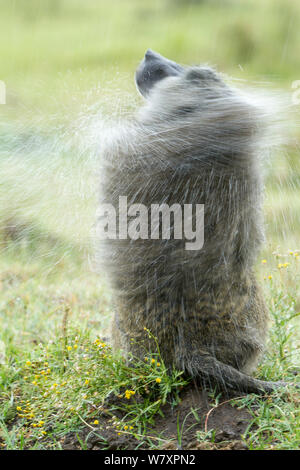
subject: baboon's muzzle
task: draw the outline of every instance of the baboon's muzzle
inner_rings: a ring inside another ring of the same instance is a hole
[[[135,78],[136,84],[139,91],[144,97],[147,97],[150,91],[157,82],[167,77],[171,76],[175,76],[184,72],[184,68],[175,62],[172,61],[149,49],[148,49],[145,54],[144,58],[138,67],[136,71]]]

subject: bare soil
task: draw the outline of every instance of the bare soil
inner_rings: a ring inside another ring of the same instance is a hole
[[[67,450],[82,449],[79,440],[86,445],[87,449],[99,450],[104,449],[114,450],[155,449],[175,450],[179,449],[188,450],[246,450],[247,446],[241,438],[252,419],[251,415],[246,409],[239,409],[228,402],[236,395],[225,395],[220,398],[218,406],[215,406],[205,390],[201,390],[195,385],[191,385],[182,390],[181,401],[176,407],[166,404],[162,410],[164,416],[156,417],[155,424],[147,430],[148,439],[138,440],[138,437],[126,432],[118,432],[111,424],[111,417],[104,414],[99,415],[99,422],[101,426],[97,432],[88,427],[81,430],[77,435],[71,434],[67,435],[62,443],[62,447]],[[203,440],[197,439],[197,432],[209,431],[214,430],[214,438],[210,440]]]

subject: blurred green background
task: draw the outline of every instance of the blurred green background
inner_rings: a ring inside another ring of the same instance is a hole
[[[129,83],[120,83],[122,87],[131,88],[133,72],[148,46],[178,61],[188,64],[206,62],[217,65],[220,70],[238,77],[272,81],[289,85],[292,79],[296,79],[300,66],[299,48],[300,38],[299,22],[300,6],[293,0],[155,0],[151,1],[143,0],[84,0],[0,0],[1,16],[1,78],[7,82],[12,93],[20,99],[30,98],[29,103],[41,105],[50,98],[53,93],[58,93],[61,86],[60,80],[68,79],[68,87],[72,82],[75,91],[82,87],[89,87],[104,79],[117,79],[116,75],[124,73]],[[44,92],[44,99],[36,95],[37,91]]]
[[[70,123],[83,113],[88,116],[95,102],[106,114],[130,111],[139,101],[133,79],[135,68],[149,47],[178,62],[189,64],[209,63],[216,66],[219,70],[249,83],[265,82],[292,95],[292,82],[300,78],[300,3],[293,0],[109,0],[0,0],[0,77],[7,85],[7,105],[0,105],[0,232],[5,240],[12,236],[9,231],[15,231],[14,239],[23,238],[30,233],[32,250],[42,240],[47,240],[49,235],[61,241],[54,246],[68,247],[70,253],[90,250],[90,235],[97,198],[97,180],[94,174],[96,163],[88,159],[87,150],[76,153],[76,144],[72,143],[73,134],[68,131]],[[297,131],[289,146],[266,163],[266,178],[267,184],[265,209],[267,228],[267,242],[264,253],[300,248],[300,164]],[[85,129],[82,125],[78,132],[84,137]],[[8,244],[2,240],[5,256]]]

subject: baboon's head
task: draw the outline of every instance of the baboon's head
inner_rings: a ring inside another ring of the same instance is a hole
[[[255,142],[260,129],[256,122],[261,122],[260,112],[248,96],[225,81],[222,74],[207,65],[195,66],[182,66],[148,49],[136,72],[136,82],[138,90],[146,99],[143,106],[138,109],[137,118],[143,125],[148,125],[152,133],[157,125],[160,132],[162,128],[168,129],[168,133],[160,134],[160,145],[164,136],[166,144],[175,148],[176,140],[176,152],[182,153],[182,149],[191,148],[201,153],[205,147],[206,154],[212,153],[221,155],[223,161],[226,155],[239,154]]]
[[[211,68],[206,66],[196,67],[184,67],[176,63],[149,49],[146,52],[144,57],[136,71],[135,78],[136,84],[139,91],[146,99],[149,96],[150,92],[169,77],[177,78],[176,82],[184,82],[185,90],[188,84],[206,89],[211,86],[216,87],[225,85],[219,74]]]
[[[232,89],[224,81],[222,75],[207,65],[195,66],[182,66],[149,49],[148,49],[136,72],[135,79],[138,90],[146,99],[144,106],[139,109],[139,116],[143,123],[155,120],[169,122],[175,119],[180,119],[182,123],[184,118],[193,118],[195,123],[200,121],[200,117],[203,122],[208,118],[212,119],[213,114],[218,119],[229,109],[234,108]]]

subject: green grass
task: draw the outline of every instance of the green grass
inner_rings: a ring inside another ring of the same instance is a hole
[[[64,314],[62,330],[56,334],[56,340],[45,345],[41,342],[27,358],[23,353],[10,368],[6,380],[14,383],[17,379],[22,388],[21,397],[17,390],[3,403],[2,432],[8,449],[20,448],[22,437],[25,447],[56,448],[63,437],[69,432],[76,432],[83,425],[90,427],[92,431],[101,433],[102,418],[101,413],[105,412],[109,417],[108,421],[115,431],[117,435],[121,433],[133,435],[143,442],[147,426],[153,423],[153,417],[166,402],[168,395],[174,391],[173,399],[174,405],[178,399],[178,390],[186,383],[176,371],[169,377],[161,360],[150,356],[143,362],[132,359],[128,365],[121,356],[112,356],[110,347],[98,339],[92,341],[89,330],[78,329],[68,330],[66,317],[70,311],[66,309]],[[104,407],[103,402],[109,396],[114,396],[118,399],[114,405]],[[17,422],[8,429],[7,425],[14,417]],[[116,411],[124,413],[121,421],[116,415]]]
[[[117,433],[136,437],[139,446],[145,443],[153,448],[163,447],[164,439],[149,432],[155,417],[160,415],[166,401],[176,405],[181,387],[186,385],[181,375],[168,376],[161,359],[153,357],[156,362],[131,360],[135,367],[128,367],[121,358],[96,339],[108,337],[112,302],[104,281],[105,273],[93,273],[93,226],[97,201],[97,161],[90,153],[91,147],[87,133],[89,116],[101,112],[104,117],[132,110],[138,102],[133,80],[134,69],[148,46],[173,59],[185,63],[206,62],[217,65],[221,71],[246,80],[269,81],[289,92],[293,81],[300,78],[300,58],[298,51],[300,36],[300,5],[291,0],[206,1],[168,0],[149,2],[145,0],[82,1],[72,0],[13,0],[9,2],[0,0],[0,35],[1,78],[7,85],[7,105],[0,107],[0,422],[0,445],[9,449],[60,449],[63,437],[87,427],[101,439],[103,423],[99,417],[104,407],[108,423]],[[283,379],[295,383],[294,370],[299,368],[300,256],[295,255],[300,248],[300,161],[297,145],[292,144],[284,153],[272,157],[266,180],[266,200],[265,207],[267,242],[257,266],[258,275],[267,297],[272,319],[268,348],[256,375],[267,380]],[[254,417],[244,439],[250,449],[298,449],[300,440],[299,398],[292,385],[287,394],[278,392],[264,399],[252,395],[234,401],[233,406],[248,408]],[[214,445],[214,431],[198,433],[198,441]],[[178,424],[178,444],[182,441],[187,426]],[[78,435],[81,448],[85,450],[87,443]],[[130,398],[124,397],[126,390],[136,391]],[[112,404],[106,399],[115,396]],[[215,397],[215,406],[222,406]]]
[[[163,438],[154,439],[149,431],[153,420],[167,400],[175,406],[178,399],[178,393],[186,383],[177,372],[168,377],[161,358],[155,355],[142,362],[132,359],[131,364],[135,367],[128,367],[121,356],[113,355],[109,347],[98,335],[105,336],[110,316],[110,303],[106,293],[99,288],[99,280],[87,272],[79,278],[70,276],[71,270],[61,265],[50,275],[44,277],[41,263],[26,271],[22,259],[25,255],[20,248],[16,257],[21,260],[19,264],[12,262],[11,253],[7,256],[7,265],[2,263],[0,316],[2,337],[0,350],[1,366],[0,433],[2,445],[9,449],[59,449],[64,436],[88,426],[94,434],[101,436],[103,421],[101,413],[105,411],[110,426],[119,434],[133,435],[141,445],[150,443],[157,449],[165,442]],[[295,380],[294,372],[299,364],[299,337],[295,333],[299,316],[296,294],[300,279],[300,257],[294,254],[274,255],[261,265],[260,272],[269,303],[272,320],[272,325],[267,352],[257,371],[257,376],[267,380],[283,379],[292,384]],[[299,445],[299,397],[292,385],[287,393],[277,392],[263,399],[253,395],[233,401],[233,406],[249,408],[254,420],[243,438],[250,449],[296,449]],[[178,428],[178,443],[187,430],[184,423]],[[214,433],[210,432],[205,437],[206,442],[214,444]],[[126,399],[126,390],[133,390],[135,394]],[[111,403],[105,400],[112,395],[117,398]],[[203,433],[199,433],[199,441],[203,442]],[[122,418],[116,418],[121,410]],[[31,249],[22,247],[28,253]]]

